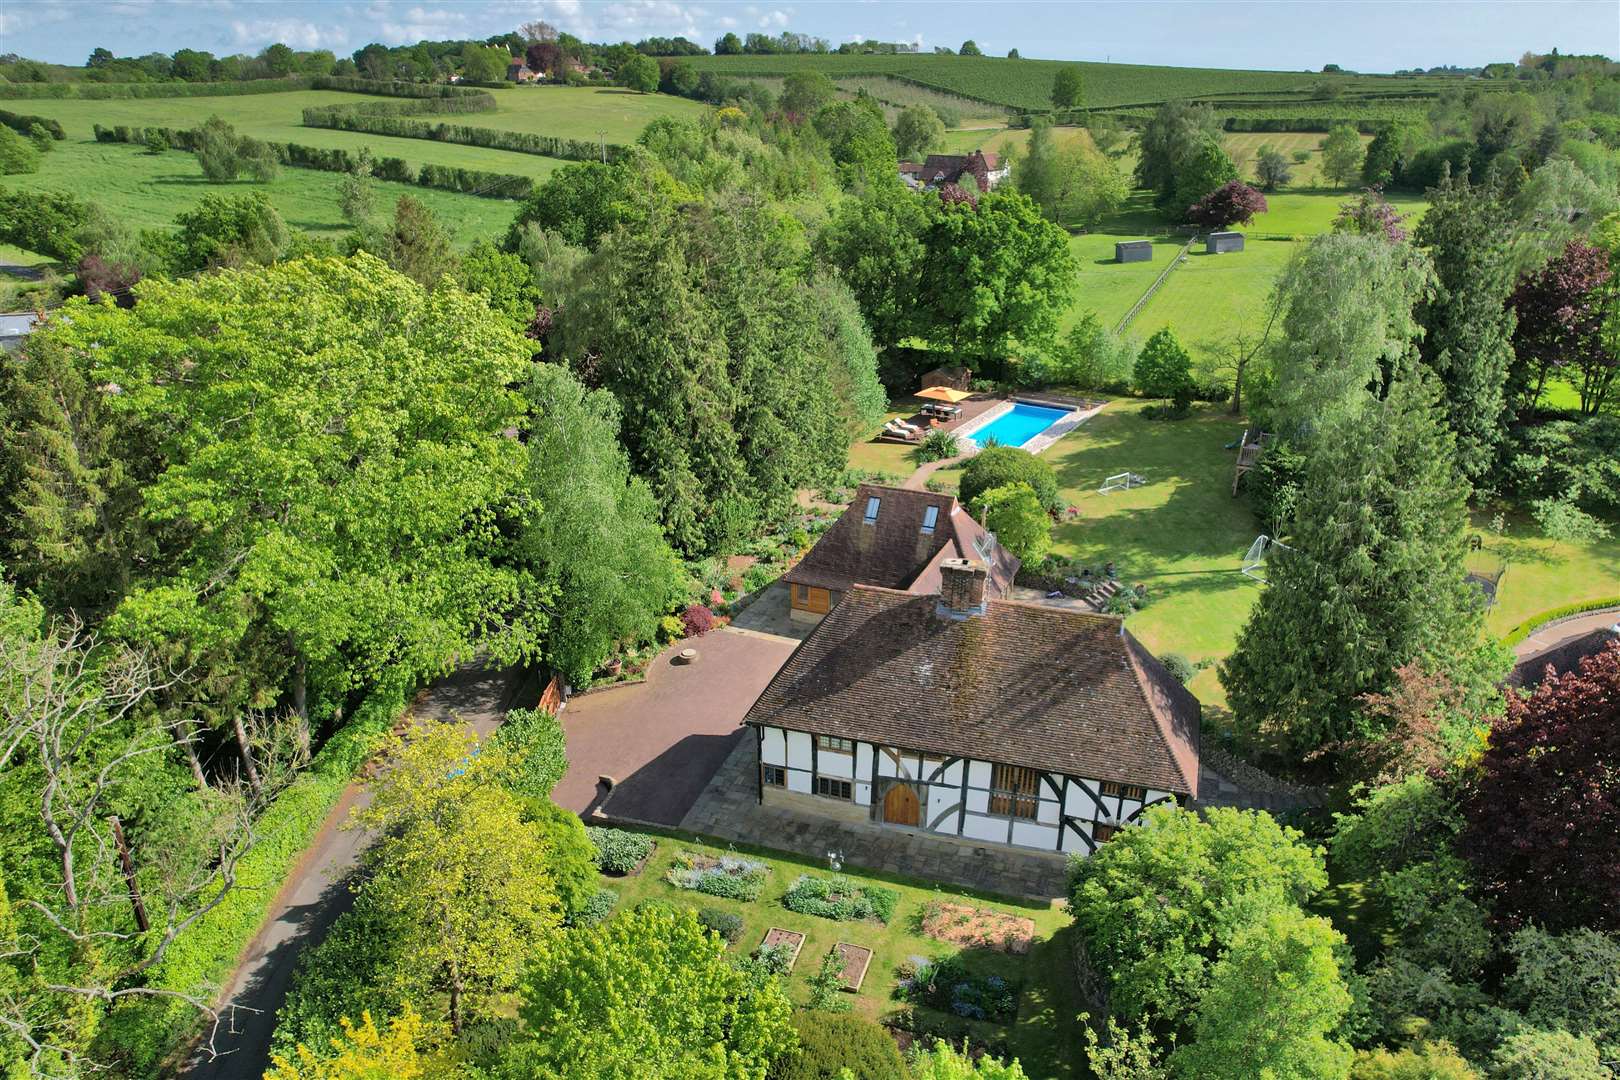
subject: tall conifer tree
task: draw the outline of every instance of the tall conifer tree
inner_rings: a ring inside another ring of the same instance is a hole
[[[1398,371],[1387,397],[1339,418],[1315,440],[1299,503],[1283,548],[1269,559],[1269,581],[1220,675],[1239,718],[1277,737],[1291,752],[1305,753],[1377,734],[1360,700],[1364,693],[1386,691],[1400,665],[1421,658],[1467,680],[1480,655],[1482,604],[1465,577],[1466,486],[1457,477],[1453,437],[1445,425],[1434,377],[1407,361]]]
[[[1512,359],[1513,311],[1505,304],[1513,284],[1507,211],[1494,184],[1477,185],[1447,176],[1432,194],[1432,204],[1416,230],[1416,242],[1431,255],[1437,280],[1433,296],[1417,304],[1416,315],[1426,334],[1419,344],[1422,358],[1443,383],[1449,425],[1456,437],[1458,469],[1475,484],[1491,470],[1504,436],[1505,384]]]

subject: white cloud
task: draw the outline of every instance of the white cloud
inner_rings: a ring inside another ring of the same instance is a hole
[[[760,16],[758,24],[761,29],[787,29],[790,19],[790,11],[779,9],[774,9]]]
[[[681,35],[696,39],[703,34],[703,27],[711,23],[729,25],[726,18],[714,19],[707,8],[674,0],[614,0],[610,2],[585,4],[577,0],[519,0],[494,6],[495,11],[510,12],[515,24],[540,19],[553,23],[561,30],[591,41],[635,40],[643,37]]]
[[[340,26],[321,26],[311,21],[292,18],[277,19],[233,20],[231,24],[232,37],[236,47],[248,49],[260,48],[279,42],[300,50],[309,50],[322,48],[339,49],[348,42],[348,32]]]

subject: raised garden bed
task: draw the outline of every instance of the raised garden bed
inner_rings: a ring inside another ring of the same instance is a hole
[[[758,897],[769,875],[769,865],[761,861],[729,854],[718,857],[691,851],[679,851],[665,875],[665,880],[675,887],[740,901],[753,901]]]
[[[992,949],[1013,955],[1024,955],[1029,952],[1035,933],[1035,922],[1030,918],[944,901],[931,901],[924,907],[921,918],[921,930],[926,936],[966,948]]]
[[[849,943],[840,942],[833,946],[842,963],[840,977],[843,989],[851,993],[859,991],[872,959],[873,951],[869,948]]]
[[[892,916],[899,897],[896,891],[871,884],[863,884],[843,875],[826,878],[806,874],[800,876],[783,898],[783,905],[796,912],[842,921],[869,920],[886,924]]]
[[[598,869],[604,874],[617,877],[630,877],[640,873],[656,849],[656,841],[644,834],[618,829],[603,827],[588,827],[585,833],[595,848]]]
[[[782,966],[782,971],[790,971],[796,963],[805,939],[805,934],[794,931],[773,927],[768,929],[760,944],[759,951],[776,950],[787,957]]]

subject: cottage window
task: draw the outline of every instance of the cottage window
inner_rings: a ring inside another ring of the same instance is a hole
[[[847,801],[852,801],[852,785],[850,781],[820,776],[816,776],[815,781],[815,794],[822,796]]]
[[[784,787],[786,783],[786,769],[780,766],[766,765],[763,768],[763,783],[768,786]]]
[[[1116,831],[1116,826],[1107,824],[1094,824],[1092,832],[1094,841],[1098,844],[1104,843],[1112,837]]]
[[[931,535],[935,530],[937,523],[939,511],[938,506],[928,506],[925,510],[924,516],[921,528],[921,533],[925,535]]]
[[[1102,782],[1100,786],[1101,794],[1106,797],[1118,797],[1131,800],[1145,801],[1146,791],[1145,787],[1130,785],[1124,785],[1114,782]]]
[[[875,525],[878,515],[881,501],[880,497],[872,496],[868,500],[864,514],[864,523],[868,525]]]
[[[822,735],[817,735],[817,750],[839,753],[853,753],[853,740]]]
[[[1038,773],[1032,768],[995,764],[992,773],[992,791],[989,803],[989,811],[994,814],[1031,819],[1037,818],[1039,786]]]

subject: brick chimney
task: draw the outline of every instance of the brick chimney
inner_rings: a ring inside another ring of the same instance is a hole
[[[986,605],[988,570],[984,563],[970,559],[949,559],[941,562],[941,589],[939,605],[940,612],[950,617],[960,619],[983,613]]]

